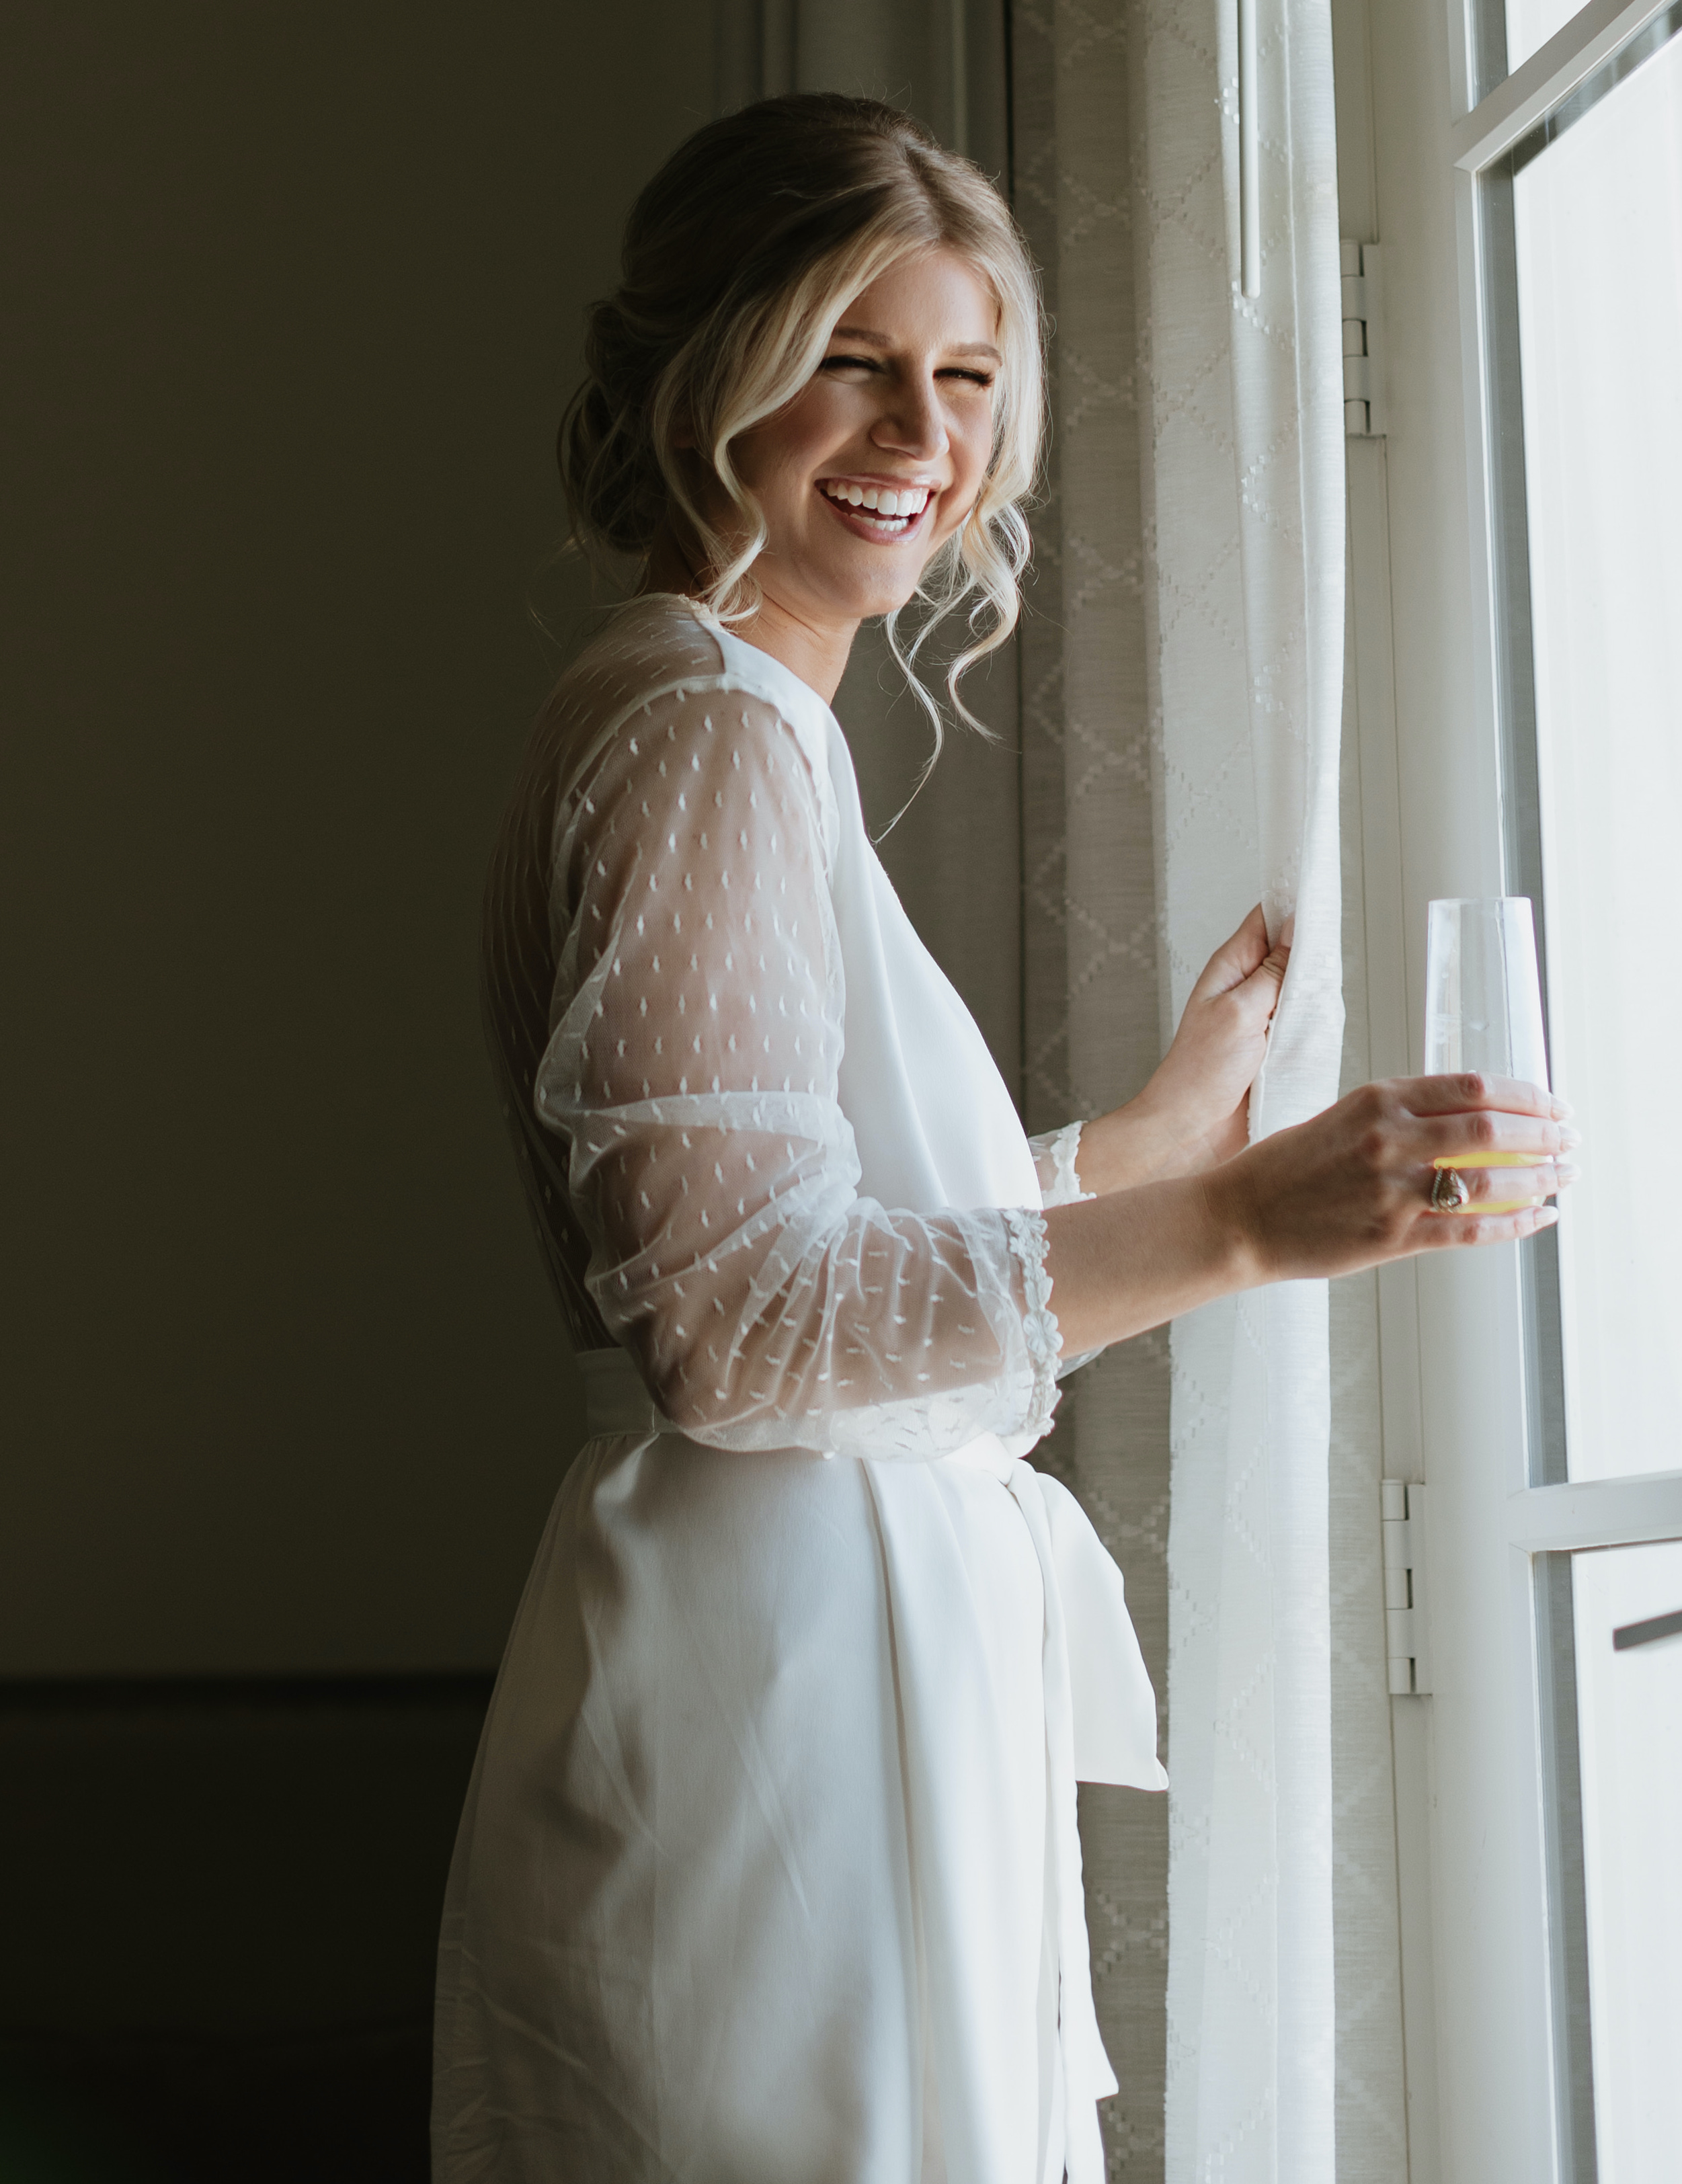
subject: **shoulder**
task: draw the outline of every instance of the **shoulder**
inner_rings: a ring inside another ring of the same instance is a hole
[[[549,702],[551,714],[605,727],[654,697],[682,685],[716,682],[725,672],[721,648],[705,621],[673,596],[660,594],[632,599],[614,613],[609,621],[561,677]]]
[[[807,807],[828,866],[838,838],[838,816],[826,730],[829,709],[784,668],[682,601],[660,594],[627,604],[564,676],[546,708],[549,733],[564,751],[558,822],[585,803],[593,807],[610,779],[620,795],[635,787],[638,800],[671,794],[681,779],[706,774],[711,796],[728,802],[736,792],[751,798],[754,783],[773,780]]]

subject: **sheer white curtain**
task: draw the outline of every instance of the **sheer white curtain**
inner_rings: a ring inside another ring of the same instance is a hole
[[[1327,0],[1256,0],[1259,69],[1244,94],[1258,101],[1262,251],[1259,296],[1240,293],[1238,13],[1229,0],[1169,0],[1136,10],[1131,73],[1138,237],[1153,693],[1160,733],[1163,925],[1169,998],[1176,1013],[1206,956],[1260,895],[1273,927],[1294,920],[1293,961],[1251,1118],[1256,1134],[1292,1123],[1336,1098],[1341,1035],[1338,779],[1343,627],[1344,499],[1337,209],[1330,18]],[[1324,1284],[1275,1287],[1179,1322],[1173,1334],[1173,1506],[1170,1540],[1170,1934],[1167,2173],[1171,2182],[1329,2184],[1334,2171],[1332,1822],[1327,1485],[1330,1369]]]

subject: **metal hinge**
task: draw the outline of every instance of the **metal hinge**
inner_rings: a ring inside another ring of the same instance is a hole
[[[1388,431],[1384,332],[1382,249],[1377,243],[1362,244],[1346,238],[1340,242],[1344,393],[1346,436],[1379,437]]]
[[[1387,1479],[1381,1480],[1384,1584],[1387,1641],[1388,1690],[1392,1696],[1429,1694],[1432,1689],[1425,1613],[1425,1568],[1424,1486],[1418,1483]]]

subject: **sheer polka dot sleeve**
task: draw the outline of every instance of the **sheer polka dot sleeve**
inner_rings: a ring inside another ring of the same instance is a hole
[[[568,1196],[591,1249],[587,1284],[610,1335],[631,1351],[661,1413],[697,1440],[729,1447],[805,1447],[935,1457],[984,1432],[1041,1431],[1049,1418],[1057,1357],[1038,1210],[911,1214],[862,1198],[853,1134],[837,1100],[844,995],[826,872],[828,793],[789,727],[762,698],[715,690],[670,693],[639,709],[572,777],[556,816],[551,904],[557,981],[534,1095],[539,1119],[566,1140]]]

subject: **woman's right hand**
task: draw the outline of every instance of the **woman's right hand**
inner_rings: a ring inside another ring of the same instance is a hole
[[[1567,1121],[1568,1106],[1534,1084],[1469,1073],[1390,1080],[1364,1085],[1311,1121],[1266,1137],[1203,1178],[1218,1218],[1234,1223],[1254,1261],[1256,1282],[1339,1275],[1425,1250],[1507,1241],[1529,1235],[1558,1218],[1544,1201],[1577,1178],[1568,1156],[1581,1139]],[[1491,1152],[1530,1156],[1524,1165],[1458,1168],[1471,1198],[1462,1212],[1438,1212],[1429,1202],[1438,1161]],[[1517,1211],[1490,1214],[1481,1206],[1528,1201]]]
[[[1162,1323],[1220,1295],[1275,1281],[1342,1275],[1426,1249],[1507,1241],[1530,1235],[1557,1217],[1543,1201],[1576,1178],[1568,1156],[1579,1140],[1563,1103],[1533,1084],[1463,1074],[1367,1084],[1306,1123],[1273,1134],[1203,1173],[1160,1180],[1051,1209],[1045,1215],[1052,1304],[1066,1352],[1095,1350]],[[1496,1152],[1523,1156],[1521,1165],[1458,1168],[1470,1196],[1463,1212],[1438,1212],[1430,1204],[1437,1162]],[[1495,1214],[1479,1209],[1519,1199],[1520,1209]]]

